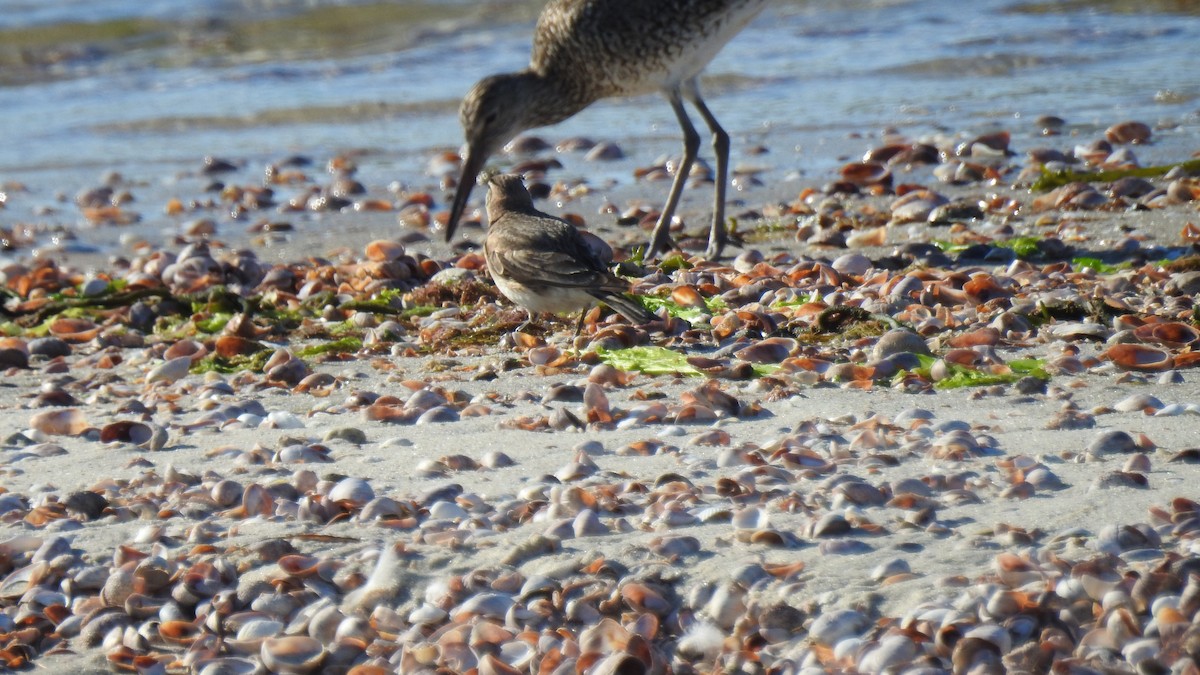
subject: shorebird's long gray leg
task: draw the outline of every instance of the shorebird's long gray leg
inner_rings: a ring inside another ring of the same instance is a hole
[[[684,152],[672,184],[667,201],[655,226],[646,256],[647,260],[654,258],[660,252],[665,252],[673,246],[669,232],[670,224],[692,165],[697,155],[700,143],[700,138],[685,110],[679,88],[667,92],[668,100],[678,120],[684,135]]]
[[[730,138],[707,107],[700,94],[697,82],[693,79],[685,83],[682,92],[684,97],[693,104],[711,131],[716,164],[715,193],[713,208],[713,218],[706,255],[711,261],[719,258],[728,240],[724,216],[726,191],[728,182],[728,167],[730,148]]]

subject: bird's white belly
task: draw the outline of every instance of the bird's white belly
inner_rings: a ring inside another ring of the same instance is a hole
[[[536,291],[521,283],[493,276],[494,282],[503,295],[516,304],[536,313],[572,313],[588,307],[597,301],[588,293],[578,289],[549,286],[539,287]]]
[[[712,34],[680,44],[677,51],[671,58],[662,60],[659,68],[643,66],[641,71],[624,74],[624,95],[638,95],[673,89],[681,83],[698,76],[732,38],[742,31],[744,27],[760,13],[766,4],[766,0],[747,0],[722,17],[721,21]]]
[[[729,41],[739,33],[765,6],[765,0],[757,0],[744,3],[739,9],[726,15],[720,27],[710,39],[700,40],[684,46],[683,55],[668,75],[669,79],[668,84],[678,83],[696,76],[710,63]]]

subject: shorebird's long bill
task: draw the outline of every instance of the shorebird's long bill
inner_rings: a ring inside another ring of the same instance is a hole
[[[459,221],[465,210],[468,199],[477,181],[477,177],[486,158],[483,154],[468,151],[467,155],[463,163],[463,170],[457,186],[448,221],[446,225],[444,237],[447,242],[451,240],[455,232]]]

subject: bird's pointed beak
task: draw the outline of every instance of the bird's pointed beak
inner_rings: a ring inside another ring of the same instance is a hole
[[[475,151],[469,148],[463,163],[462,173],[458,182],[449,217],[445,229],[444,236],[446,243],[451,240],[455,232],[459,221],[465,210],[468,199],[477,181],[478,174],[481,170],[486,159],[486,154]]]

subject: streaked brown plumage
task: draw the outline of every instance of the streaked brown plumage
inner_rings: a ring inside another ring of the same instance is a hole
[[[490,179],[486,205],[489,225],[484,248],[489,273],[505,297],[528,310],[532,321],[534,313],[553,313],[583,311],[601,300],[634,323],[645,323],[659,318],[627,295],[629,283],[614,275],[581,233],[571,224],[537,210],[520,177],[513,175],[498,175]]]
[[[491,155],[520,132],[565,120],[601,98],[663,92],[672,107],[684,133],[684,153],[649,246],[649,257],[666,250],[671,244],[668,230],[685,181],[699,148],[700,138],[683,107],[684,100],[693,104],[712,132],[716,159],[716,181],[708,255],[718,258],[727,240],[724,222],[724,201],[728,172],[729,138],[700,97],[697,76],[721,48],[764,8],[767,0],[552,0],[543,11],[535,28],[530,67],[524,71],[490,76],[477,83],[466,96],[459,111],[467,142],[467,151],[446,229],[447,242],[452,237],[479,172]]]

